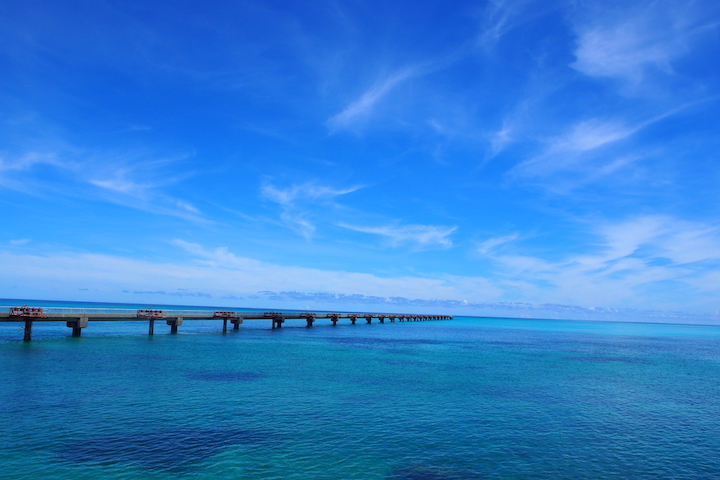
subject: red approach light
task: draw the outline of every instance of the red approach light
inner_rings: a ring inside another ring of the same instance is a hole
[[[237,316],[236,312],[232,311],[215,311],[213,317],[216,318],[228,319],[233,318],[237,318]]]
[[[10,316],[13,317],[36,318],[48,318],[44,313],[42,308],[36,307],[29,307],[26,305],[19,307],[14,307],[10,309]]]
[[[144,309],[138,310],[137,314],[137,318],[141,318],[158,319],[166,318],[163,310]]]

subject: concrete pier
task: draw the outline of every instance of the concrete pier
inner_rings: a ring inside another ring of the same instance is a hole
[[[36,323],[53,322],[65,322],[67,327],[72,328],[72,337],[81,337],[83,329],[87,328],[90,322],[101,321],[148,321],[148,336],[155,334],[155,320],[162,319],[169,325],[171,334],[177,334],[180,326],[186,320],[222,320],[222,333],[228,333],[228,319],[233,325],[233,330],[237,331],[242,323],[247,320],[271,320],[272,329],[281,329],[287,320],[303,320],[307,328],[313,327],[321,320],[329,321],[333,326],[337,326],[339,321],[346,319],[354,326],[359,318],[364,318],[369,325],[374,318],[384,325],[386,318],[393,324],[397,318],[401,321],[422,321],[452,319],[452,316],[437,315],[353,313],[277,312],[227,311],[198,311],[176,310],[168,313],[158,309],[131,310],[113,309],[92,309],[48,308],[44,312],[43,308],[22,306],[10,308],[4,312],[0,311],[0,322],[22,322],[24,326],[23,342],[31,342]]]

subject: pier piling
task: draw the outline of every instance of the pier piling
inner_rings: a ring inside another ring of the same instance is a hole
[[[167,319],[166,323],[171,327],[171,334],[177,334],[178,332],[178,327],[183,324],[183,318],[181,317],[176,317],[178,318],[171,319]]]
[[[66,321],[66,327],[72,328],[72,337],[81,337],[82,333],[82,329],[86,328],[88,325],[88,317],[83,316],[76,319]]]
[[[24,333],[24,337],[23,341],[25,342],[29,342],[31,341],[33,324],[32,320],[25,320]]]
[[[281,315],[276,315],[272,317],[272,328],[275,329],[281,329],[284,322],[284,317]]]

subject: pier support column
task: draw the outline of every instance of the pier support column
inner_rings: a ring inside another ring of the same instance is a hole
[[[240,325],[244,322],[243,321],[242,317],[237,317],[239,318],[235,318],[231,319],[231,323],[233,324],[233,330],[239,330]]]
[[[282,324],[284,323],[284,317],[282,316],[274,316],[276,317],[272,317],[272,328],[274,329],[279,328],[277,329],[282,328]]]
[[[174,319],[167,319],[166,321],[167,325],[171,326],[171,334],[177,334],[178,332],[178,327],[183,324],[183,319],[182,317],[178,317]]]
[[[352,325],[355,325],[357,320],[357,317],[350,317],[350,318]]]
[[[312,327],[315,320],[315,319],[311,317],[307,317],[306,320],[307,324],[306,326],[307,328]]]
[[[367,324],[371,324],[372,322],[372,316],[365,316]]]
[[[229,319],[225,318],[223,320],[223,333],[227,333],[228,327],[228,320]]]
[[[378,318],[379,322],[383,324],[384,324],[385,318],[386,317],[381,316],[379,317]]]
[[[24,342],[29,342],[31,341],[33,324],[32,320],[25,320],[24,335]]]
[[[153,334],[154,336],[154,326],[155,320],[150,318],[149,323],[148,335],[152,336]]]
[[[88,317],[79,317],[79,318],[67,321],[65,326],[72,328],[72,337],[81,337],[82,329],[88,327]]]
[[[337,326],[338,318],[338,316],[337,315],[333,315],[329,317],[331,319],[332,323],[333,326]]]

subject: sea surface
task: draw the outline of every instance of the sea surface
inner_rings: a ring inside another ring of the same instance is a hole
[[[382,480],[535,479],[720,479],[720,327],[676,325],[457,317],[453,320],[374,324],[341,322],[336,327],[319,319],[313,329],[289,320],[282,329],[271,330],[269,321],[246,321],[239,330],[222,334],[220,321],[186,322],[174,336],[165,325],[156,324],[154,337],[148,336],[145,322],[91,322],[81,338],[72,338],[65,324],[35,324],[32,343],[23,343],[20,324],[0,324],[0,479],[373,479]]]

